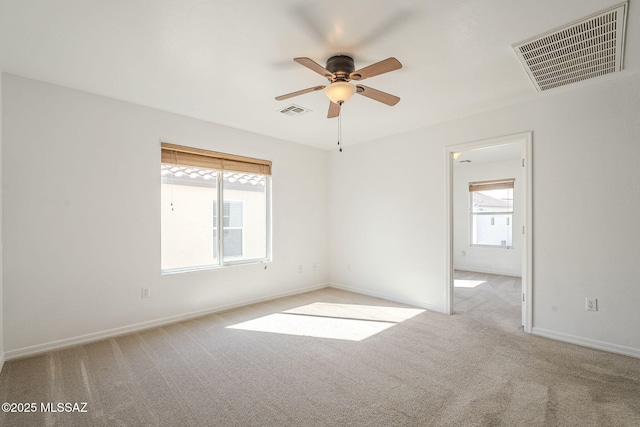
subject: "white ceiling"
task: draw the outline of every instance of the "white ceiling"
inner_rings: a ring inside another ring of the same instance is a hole
[[[306,56],[323,65],[334,54],[352,55],[357,69],[392,56],[403,62],[403,69],[365,80],[366,85],[401,97],[400,103],[393,108],[358,95],[343,106],[343,144],[347,146],[542,96],[533,88],[511,45],[617,4],[618,0],[542,0],[528,1],[498,0],[395,0],[339,1],[267,0],[0,0],[0,66],[4,71],[316,147],[334,150],[337,140],[337,119],[326,119],[328,100],[322,92],[309,93],[286,101],[274,101],[275,96],[326,83],[321,76],[293,62],[294,57]],[[640,16],[631,0],[627,29],[625,74],[640,71]],[[313,111],[297,117],[286,116],[278,111],[292,102]]]

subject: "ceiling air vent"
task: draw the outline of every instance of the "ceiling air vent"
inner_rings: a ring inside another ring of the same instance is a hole
[[[512,46],[536,88],[540,91],[551,89],[622,70],[627,3],[623,3],[563,27]]]
[[[278,110],[279,112],[289,116],[298,116],[311,111],[311,110],[305,108],[294,104],[292,104],[282,109]]]

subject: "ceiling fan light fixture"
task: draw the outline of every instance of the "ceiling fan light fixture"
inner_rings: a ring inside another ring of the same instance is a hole
[[[340,104],[349,100],[353,95],[356,91],[356,87],[353,85],[345,81],[336,81],[327,86],[324,90],[325,93],[328,97],[333,103]]]

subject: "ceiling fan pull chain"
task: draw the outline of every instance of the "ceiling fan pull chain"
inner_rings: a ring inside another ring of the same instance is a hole
[[[341,115],[339,111],[338,118],[338,125],[339,123],[338,130],[338,146],[340,150],[341,148]]]
[[[338,133],[338,140],[339,152],[341,152],[343,151],[341,145],[342,136],[341,133],[342,125],[341,127],[342,121],[342,109],[341,107],[338,117],[339,128]],[[339,105],[342,107],[343,102],[339,102]]]

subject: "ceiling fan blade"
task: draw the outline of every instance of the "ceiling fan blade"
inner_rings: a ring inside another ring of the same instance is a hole
[[[355,71],[350,74],[350,78],[354,80],[361,80],[372,77],[377,75],[396,70],[402,68],[402,64],[395,58],[391,57],[384,60]]]
[[[341,107],[339,104],[330,101],[328,113],[327,118],[334,118],[339,116]]]
[[[320,86],[317,86],[301,90],[287,94],[276,97],[275,99],[279,101],[307,93],[324,89],[326,87],[322,85],[318,85]]]
[[[335,75],[314,61],[309,58],[303,57],[294,58],[294,61],[306,67],[328,79],[334,79]]]
[[[400,100],[400,98],[396,96],[374,89],[363,85],[356,85],[357,90],[356,93],[375,100],[390,106],[396,105]]]

